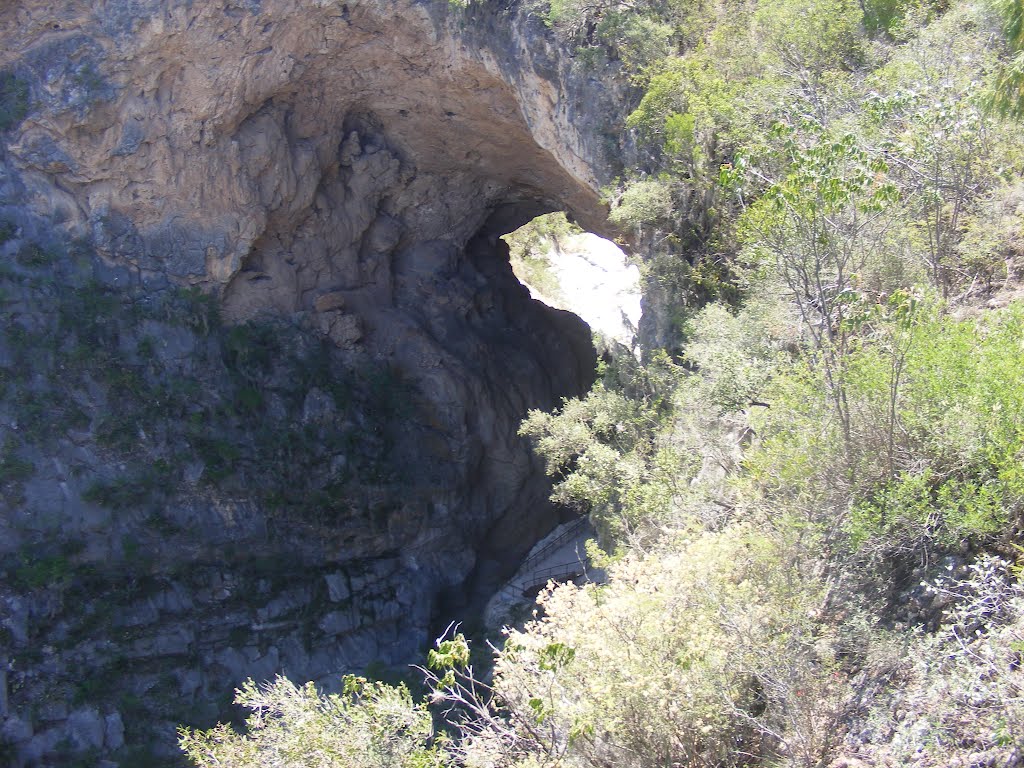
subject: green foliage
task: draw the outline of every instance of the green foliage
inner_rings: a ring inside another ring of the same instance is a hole
[[[995,86],[992,96],[992,104],[1003,114],[1019,119],[1024,113],[1024,9],[1018,0],[992,0],[1000,19],[1003,33],[1010,55],[997,73]]]
[[[98,480],[89,485],[81,494],[84,501],[116,510],[126,510],[137,509],[149,503],[160,490],[167,490],[163,485],[166,480],[159,472],[152,472],[133,477],[110,480]]]
[[[1024,212],[1024,184],[1018,179],[998,186],[987,196],[979,200],[975,210],[965,220],[963,237],[956,246],[955,262],[987,291],[994,291],[1012,277],[1012,264],[1017,255],[1024,252],[1024,235],[1018,225],[1019,219]]]
[[[2,71],[0,75],[0,132],[4,132],[16,126],[27,116],[29,109],[29,87],[26,81],[10,71]]]
[[[168,322],[188,328],[201,336],[208,336],[220,327],[221,321],[217,297],[196,287],[180,288],[173,289],[162,305],[162,316]]]
[[[257,381],[266,376],[275,361],[281,354],[279,329],[272,324],[252,321],[229,327],[223,339],[223,356],[224,362],[230,372],[242,380]]]
[[[642,98],[636,109],[627,117],[626,126],[631,129],[640,130],[647,138],[659,133],[663,130],[665,122],[670,116],[685,110],[687,101],[684,86],[686,82],[685,61],[674,57],[666,60],[659,72],[653,73],[648,82]]]
[[[595,30],[597,38],[611,45],[628,72],[643,73],[645,69],[655,65],[672,52],[675,33],[674,27],[652,15],[639,14],[630,10],[611,10],[601,16]]]
[[[72,565],[65,555],[57,554],[38,554],[22,551],[20,558],[20,562],[11,575],[15,584],[27,589],[53,588],[63,586],[71,577],[73,569]]]
[[[889,62],[872,72],[862,114],[862,130],[880,147],[890,167],[893,182],[901,189],[901,204],[890,247],[903,251],[905,261],[916,260],[943,295],[952,296],[991,271],[991,264],[962,248],[962,237],[985,218],[987,197],[1005,183],[1013,184],[1022,148],[1019,132],[989,108],[986,84],[999,66],[998,52],[985,32],[994,22],[986,4],[956,4],[943,16],[919,30],[915,37],[896,50]]]
[[[52,265],[58,256],[55,252],[47,249],[36,243],[26,243],[18,252],[15,257],[17,262],[22,266],[33,269],[38,269]]]
[[[853,0],[760,0],[754,18],[764,44],[778,59],[783,68],[794,74],[804,73],[816,78],[827,70],[855,68],[862,59],[862,6]]]
[[[700,374],[694,384],[703,390],[703,397],[723,414],[744,410],[758,403],[778,366],[782,346],[796,340],[796,335],[787,324],[790,320],[778,302],[759,296],[754,298],[735,314],[719,303],[708,305],[694,317],[688,330],[688,342],[684,352],[686,360],[696,366]]]
[[[1020,458],[1024,453],[1024,437],[1019,420],[1024,408],[1024,391],[1019,376],[1009,374],[1024,364],[1020,342],[1023,307],[1016,305],[978,320],[953,320],[924,303],[909,314],[875,312],[846,354],[842,381],[846,412],[850,414],[849,442],[844,442],[842,429],[822,392],[823,376],[807,358],[777,372],[764,397],[772,405],[753,421],[762,435],[761,447],[748,458],[749,470],[766,491],[806,506],[808,519],[833,524],[821,518],[821,498],[833,498],[835,508],[853,502],[846,529],[856,547],[916,548],[936,539],[946,541],[995,535],[1021,514],[1024,497]]]
[[[16,236],[18,229],[14,223],[9,221],[2,221],[0,224],[0,246],[12,240]]]
[[[23,481],[31,477],[35,469],[32,463],[16,454],[8,440],[0,451],[0,485],[7,483]]]
[[[395,687],[347,675],[341,694],[320,695],[311,682],[299,688],[283,677],[259,687],[250,679],[236,692],[235,703],[252,711],[246,722],[247,733],[240,735],[224,724],[206,732],[184,728],[179,731],[182,749],[198,768],[279,764],[297,768],[439,768],[448,764],[443,749],[436,744],[430,715],[422,704],[415,704],[405,685]]]
[[[567,399],[556,415],[531,410],[519,433],[533,438],[536,450],[545,460],[547,473],[555,480],[553,500],[588,512],[603,538],[610,543],[620,543],[628,539],[645,536],[644,529],[654,521],[665,519],[671,514],[679,486],[688,473],[693,472],[692,461],[661,439],[659,434],[670,410],[670,402],[659,396],[651,401],[614,391],[599,383],[584,399]]]
[[[577,226],[569,222],[563,212],[541,215],[503,238],[509,247],[512,268],[518,279],[532,288],[552,303],[559,304],[563,299],[560,285],[550,262],[549,252],[565,247],[567,239],[583,231]]]
[[[1024,671],[1020,663],[1020,640],[1024,626],[1024,591],[1021,584],[1008,577],[1008,562],[986,555],[958,573],[948,573],[921,586],[948,606],[938,631],[914,637],[891,671],[899,677],[899,686],[874,698],[862,717],[854,722],[855,728],[870,720],[892,722],[895,731],[886,744],[865,745],[860,752],[866,760],[874,760],[883,749],[887,758],[902,764],[914,762],[937,767],[968,760],[971,754],[1012,755],[1024,747],[1024,708],[1019,694],[1024,684]],[[899,706],[907,707],[904,714],[893,716]]]
[[[543,616],[510,635],[496,663],[494,686],[514,723],[522,722],[536,741],[534,755],[560,756],[572,765],[602,766],[602,754],[621,753],[624,766],[747,765],[751,758],[769,759],[779,743],[770,736],[834,696],[826,684],[832,672],[827,647],[807,613],[819,598],[813,580],[802,579],[785,564],[788,545],[743,527],[674,542],[667,551],[624,559],[613,567],[607,587],[563,585],[542,594]],[[822,719],[816,728],[789,728],[790,749],[809,759],[819,755],[830,741],[829,719]]]
[[[621,193],[609,215],[609,221],[617,226],[625,228],[656,224],[666,224],[671,218],[674,210],[671,187],[669,181],[658,179],[645,179],[629,183]]]

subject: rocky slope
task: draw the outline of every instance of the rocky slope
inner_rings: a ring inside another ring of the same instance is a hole
[[[248,676],[332,680],[342,671],[406,662],[425,643],[442,599],[455,606],[475,600],[555,523],[542,473],[515,430],[525,411],[586,390],[595,354],[583,322],[533,301],[513,277],[499,236],[544,210],[565,209],[590,229],[601,230],[604,213],[595,189],[606,176],[598,115],[612,115],[614,94],[576,73],[536,21],[488,2],[461,11],[442,2],[112,0],[98,3],[30,0],[0,8],[0,249],[0,375],[0,761],[20,765],[154,765],[174,758],[174,724],[222,718],[232,687]]]

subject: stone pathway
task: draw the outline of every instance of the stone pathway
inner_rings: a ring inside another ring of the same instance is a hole
[[[585,581],[600,583],[604,578],[604,572],[589,566],[584,543],[596,535],[586,518],[580,518],[558,527],[536,545],[510,580],[491,598],[485,611],[485,625],[495,631],[508,622],[516,611],[532,605],[538,591],[551,580],[563,582],[571,580],[581,583]]]

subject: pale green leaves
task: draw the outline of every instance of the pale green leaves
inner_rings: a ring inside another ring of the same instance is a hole
[[[442,750],[431,743],[434,734],[431,717],[423,705],[414,703],[405,685],[395,687],[353,676],[346,676],[341,694],[321,695],[311,682],[299,687],[282,676],[259,686],[249,679],[236,693],[236,703],[252,711],[246,723],[248,732],[240,735],[224,724],[206,732],[184,728],[180,732],[180,743],[187,756],[200,768],[259,766],[289,768],[439,768],[449,763]]]

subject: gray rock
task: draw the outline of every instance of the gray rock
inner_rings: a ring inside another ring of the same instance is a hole
[[[125,655],[135,658],[148,658],[187,655],[194,641],[193,632],[181,627],[170,627],[160,633],[139,638],[132,643]]]
[[[357,622],[353,617],[351,611],[334,611],[323,616],[318,624],[319,628],[326,634],[331,635],[339,635],[349,632],[357,626]]]
[[[120,713],[116,712],[107,715],[104,719],[104,729],[103,742],[106,749],[111,750],[117,750],[124,746],[124,725]]]
[[[325,575],[325,580],[327,584],[329,599],[333,602],[341,602],[350,598],[351,594],[349,589],[347,580],[343,573],[333,573]]]
[[[125,627],[141,626],[156,623],[159,619],[159,610],[152,600],[145,600],[124,608],[117,613],[117,625]]]
[[[13,744],[19,744],[30,740],[33,736],[34,732],[31,722],[24,720],[17,716],[11,716],[4,720],[0,726],[0,740]]]
[[[245,653],[236,648],[225,648],[216,654],[215,658],[217,664],[227,671],[228,679],[239,680],[244,679],[247,675],[246,671],[249,665],[249,660]]]
[[[195,697],[203,682],[203,677],[201,672],[197,669],[186,669],[184,670],[179,670],[177,675],[179,692],[182,699],[190,701]]]
[[[271,680],[279,670],[281,665],[280,658],[276,647],[272,646],[268,649],[266,654],[261,655],[253,653],[251,658],[247,661],[245,669],[245,674],[257,681]]]
[[[20,749],[20,755],[27,765],[32,765],[42,762],[44,757],[51,756],[57,751],[59,745],[66,743],[68,736],[67,730],[62,727],[57,727],[36,734]]]
[[[26,600],[12,595],[8,595],[0,599],[0,623],[10,634],[15,643],[27,643],[29,639],[29,605]]]
[[[173,286],[196,285],[219,296],[225,323],[280,316],[307,330],[316,326],[334,345],[309,339],[337,370],[374,371],[372,404],[355,402],[342,414],[324,382],[279,371],[223,377],[224,348],[186,322],[150,318],[114,329],[128,357],[150,336],[155,354],[143,374],[172,385],[177,377],[199,377],[204,397],[173,417],[191,423],[214,404],[230,412],[236,384],[263,388],[265,425],[315,440],[342,420],[354,436],[293,476],[299,491],[321,492],[330,474],[351,483],[351,496],[314,521],[269,509],[262,467],[240,459],[238,483],[210,484],[214,459],[202,460],[187,437],[147,421],[136,457],[117,457],[95,439],[101,421],[122,409],[98,375],[80,384],[73,398],[91,421],[51,450],[62,466],[26,490],[45,517],[25,508],[2,513],[19,546],[37,533],[86,544],[68,563],[116,572],[126,558],[125,581],[143,590],[130,598],[97,585],[84,606],[39,594],[2,600],[0,620],[20,650],[34,633],[55,650],[25,662],[9,710],[39,704],[48,729],[21,737],[40,757],[75,729],[75,743],[114,751],[124,739],[120,718],[93,701],[68,716],[67,705],[46,707],[45,696],[108,672],[113,660],[126,661],[110,694],[134,694],[169,710],[185,702],[204,712],[244,677],[286,671],[298,680],[333,678],[377,660],[400,662],[422,641],[440,588],[462,583],[478,560],[509,566],[551,523],[547,481],[515,427],[529,407],[548,408],[588,387],[595,359],[588,330],[581,322],[533,303],[511,273],[498,235],[545,209],[564,208],[593,229],[603,224],[603,120],[582,113],[621,96],[578,76],[540,25],[501,15],[503,4],[483,4],[456,18],[446,3],[306,3],[298,15],[293,0],[249,0],[226,13],[170,0],[117,0],[97,16],[90,4],[22,0],[15,23],[0,25],[11,71],[26,73],[37,114],[7,132],[0,184],[22,233],[85,237],[100,257],[80,272],[148,307]],[[115,510],[80,499],[96,478],[147,472],[157,460],[176,467],[154,526],[147,504]],[[26,291],[14,298],[26,327],[45,328],[45,302]],[[399,556],[417,564],[415,577],[398,567]],[[172,727],[158,746],[175,753]],[[231,578],[208,580],[211,562]],[[122,629],[109,629],[123,601]],[[301,610],[321,631],[298,625]],[[340,610],[349,600],[366,611]],[[173,571],[174,588],[159,581]]]
[[[36,710],[38,720],[49,723],[63,721],[68,717],[69,713],[68,703],[63,700],[51,698],[39,703]]]
[[[86,751],[100,748],[104,744],[105,726],[105,721],[95,709],[89,708],[84,708],[72,712],[67,719],[66,728],[69,740],[73,748],[79,751]]]
[[[130,120],[124,125],[119,143],[112,153],[115,157],[122,157],[133,154],[137,151],[145,136],[144,132],[138,121]]]
[[[187,612],[193,608],[194,604],[190,596],[183,586],[178,583],[174,583],[167,589],[162,591],[154,597],[153,601],[161,613],[172,614],[179,614]]]
[[[343,668],[354,670],[359,670],[364,668],[372,662],[381,660],[380,643],[372,633],[364,632],[356,634],[350,634],[343,637],[338,645],[337,652],[343,664]]]
[[[336,410],[333,399],[327,394],[315,387],[309,390],[303,404],[302,417],[303,422],[308,424],[328,421],[334,417]]]
[[[256,612],[258,621],[262,623],[275,620],[293,613],[304,606],[309,602],[311,591],[307,586],[284,591],[268,602]]]

